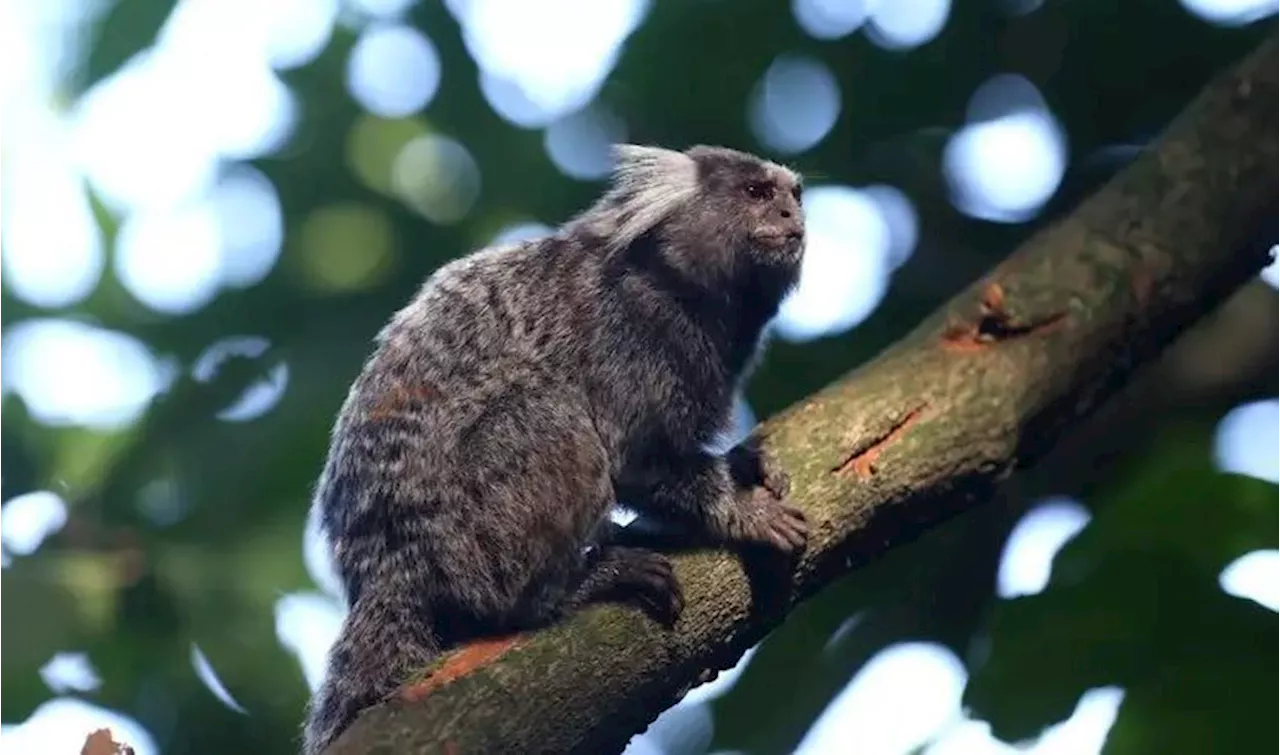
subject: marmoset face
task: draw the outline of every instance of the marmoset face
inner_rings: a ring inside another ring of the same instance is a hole
[[[750,220],[749,236],[755,242],[768,249],[798,256],[803,245],[805,229],[801,201],[802,187],[789,173],[778,170],[767,170],[764,176],[745,176],[739,188],[745,200],[747,216]]]
[[[748,247],[754,257],[764,264],[798,265],[802,254],[805,234],[801,178],[785,167],[742,153],[715,148],[693,148],[689,154],[699,163],[701,183],[707,196],[718,208],[725,220],[721,227]]]

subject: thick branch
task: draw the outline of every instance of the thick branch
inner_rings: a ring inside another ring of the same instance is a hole
[[[1274,39],[1205,89],[1152,148],[1068,217],[1030,239],[1016,253],[875,360],[761,426],[757,431],[792,476],[792,496],[817,522],[809,547],[790,578],[768,585],[769,564],[749,564],[750,582],[738,557],[716,551],[682,555],[675,560],[689,603],[675,630],[667,631],[634,609],[601,605],[541,633],[467,646],[442,658],[399,697],[368,710],[332,747],[329,753],[615,752],[689,688],[729,666],[782,620],[788,608],[860,564],[987,498],[1001,479],[1045,453],[1068,425],[1081,420],[1189,325],[1250,279],[1269,261],[1260,233],[1273,231],[1277,204],[1277,47]]]

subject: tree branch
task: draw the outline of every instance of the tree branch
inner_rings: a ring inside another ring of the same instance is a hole
[[[1042,456],[1068,426],[1084,418],[1181,332],[1251,278],[1270,260],[1262,233],[1274,233],[1277,203],[1277,48],[1275,38],[1210,84],[1149,150],[1069,216],[1029,239],[1018,251],[872,362],[758,427],[757,433],[792,476],[792,497],[816,522],[808,549],[791,574],[755,554],[743,560],[723,552],[694,552],[674,559],[688,599],[685,613],[673,631],[665,630],[632,608],[600,605],[540,633],[468,645],[443,657],[397,697],[366,711],[330,749],[329,753],[615,752],[688,689],[728,667],[781,621],[790,607],[853,568],[988,498],[1002,478]]]

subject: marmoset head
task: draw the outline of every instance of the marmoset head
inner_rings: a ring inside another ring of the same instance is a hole
[[[789,169],[749,154],[725,148],[699,145],[684,152],[697,166],[699,191],[696,199],[690,205],[697,208],[702,219],[719,225],[718,238],[736,247],[756,251],[760,262],[767,264],[798,263],[803,249],[804,235],[804,218],[801,203],[802,185],[800,177]]]
[[[613,149],[616,163],[610,188],[597,204],[577,220],[586,230],[604,239],[611,250],[622,251],[647,232],[659,230],[659,252],[671,257],[670,262],[693,274],[737,273],[756,268],[771,269],[790,279],[798,273],[804,242],[804,218],[801,203],[801,178],[790,169],[747,153],[720,147],[697,145],[682,152],[649,146],[619,145]]]

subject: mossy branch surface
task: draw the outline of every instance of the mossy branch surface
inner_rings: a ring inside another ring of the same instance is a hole
[[[364,753],[615,753],[690,688],[730,665],[784,619],[789,609],[841,575],[988,498],[1003,477],[1043,455],[1067,427],[1082,420],[1199,317],[1212,310],[1270,261],[1263,234],[1274,231],[1277,208],[1277,45],[1274,37],[1242,62],[1210,83],[1148,150],[1071,214],[1027,240],[1015,253],[871,362],[758,427],[756,432],[792,476],[792,499],[806,509],[815,525],[808,548],[797,564],[776,564],[760,553],[694,552],[675,558],[688,606],[674,630],[664,629],[633,608],[600,605],[546,631],[465,646],[441,658],[399,696],[367,710],[327,751],[333,755]]]

